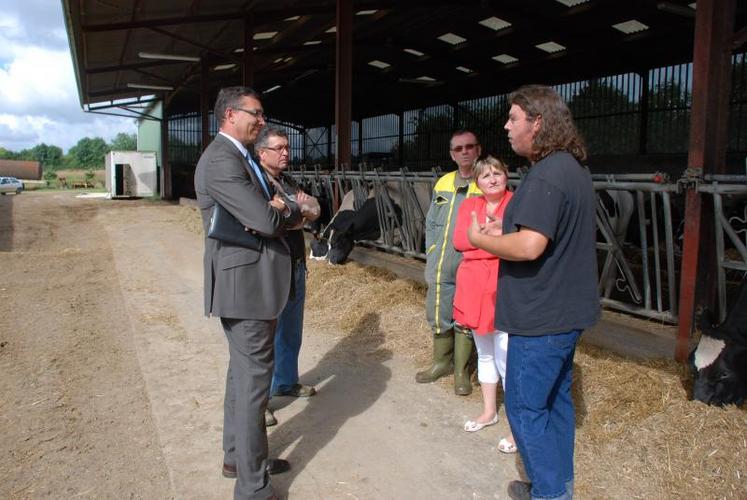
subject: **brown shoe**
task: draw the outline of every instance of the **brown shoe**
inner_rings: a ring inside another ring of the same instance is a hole
[[[514,500],[531,500],[531,483],[526,482],[522,481],[514,480],[510,481],[507,488],[509,497]]]
[[[277,391],[271,395],[274,396],[280,396],[303,397],[310,397],[316,395],[316,390],[313,386],[301,384],[296,384],[289,389],[282,391]]]
[[[267,472],[272,475],[284,473],[291,469],[290,463],[286,460],[277,458],[279,459],[267,458]],[[224,464],[223,463],[222,474],[224,478],[235,479],[237,476],[237,469],[235,465]]]
[[[222,473],[223,477],[231,479],[235,479],[237,476],[237,469],[235,465],[231,465],[223,463]]]

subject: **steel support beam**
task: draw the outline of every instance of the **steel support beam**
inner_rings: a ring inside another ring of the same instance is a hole
[[[337,132],[335,163],[336,169],[349,169],[351,165],[351,130],[352,86],[352,45],[353,11],[352,0],[337,0],[336,64],[335,81],[335,120]]]
[[[736,0],[700,0],[697,4],[694,43],[692,106],[688,160],[688,174],[696,183],[706,173],[724,173],[728,122],[728,104],[730,92],[731,52]],[[683,361],[687,358],[694,325],[694,313],[699,306],[710,306],[714,296],[716,263],[712,246],[707,243],[713,240],[712,207],[706,205],[702,196],[696,189],[689,189],[686,196],[685,225],[680,290],[680,318],[675,356],[678,361]]]

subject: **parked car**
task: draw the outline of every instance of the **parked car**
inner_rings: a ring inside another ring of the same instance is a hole
[[[19,194],[23,191],[24,187],[23,183],[15,177],[0,177],[0,194],[4,195],[9,192],[12,193]]]

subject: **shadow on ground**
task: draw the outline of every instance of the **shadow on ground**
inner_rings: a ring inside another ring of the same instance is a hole
[[[391,370],[383,364],[393,356],[391,351],[381,347],[385,337],[379,328],[379,315],[371,312],[362,318],[351,334],[344,337],[321,359],[315,368],[303,374],[303,380],[318,381],[319,394],[309,399],[304,410],[286,421],[282,421],[272,433],[270,455],[279,456],[292,447],[285,457],[292,465],[291,471],[273,478],[273,485],[280,491],[287,491],[295,479],[323,448],[334,438],[349,419],[366,411],[384,392],[391,377]],[[274,397],[269,405],[276,410],[293,403],[293,398]]]

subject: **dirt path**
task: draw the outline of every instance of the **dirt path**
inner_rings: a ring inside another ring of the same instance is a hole
[[[202,316],[201,237],[187,229],[180,207],[145,202],[84,200],[68,194],[28,193],[0,200],[0,264],[5,271],[0,291],[0,388],[0,416],[6,430],[1,436],[0,498],[231,498],[233,482],[220,478],[222,401],[227,354],[219,324]],[[515,457],[499,456],[494,445],[506,430],[505,421],[474,435],[465,435],[459,425],[476,410],[477,399],[452,397],[442,386],[412,384],[414,365],[384,346],[376,332],[382,318],[376,313],[364,316],[352,335],[328,329],[306,329],[301,365],[302,379],[319,387],[319,395],[306,401],[277,398],[271,402],[281,423],[270,434],[271,454],[290,459],[294,470],[272,479],[278,490],[293,499],[404,498],[413,499],[504,498],[504,483],[517,475]]]
[[[113,263],[112,250],[98,215],[101,202],[76,199],[68,195],[25,193],[20,196],[6,196],[0,199],[0,384],[0,450],[0,498],[169,498],[172,493],[132,339],[132,333]]]

